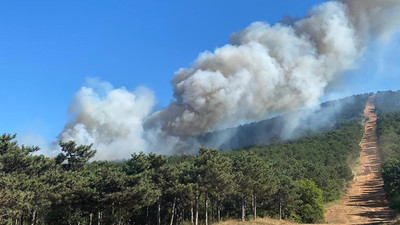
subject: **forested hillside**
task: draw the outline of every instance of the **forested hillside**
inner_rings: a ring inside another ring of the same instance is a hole
[[[377,123],[378,127],[377,132],[381,154],[383,161],[382,176],[384,180],[384,188],[391,207],[400,211],[400,91],[387,91],[385,92],[379,92],[375,94],[376,110],[378,113],[378,119]]]
[[[125,162],[87,162],[96,152],[89,146],[77,146],[74,142],[60,143],[63,152],[56,158],[31,155],[37,148],[19,146],[12,135],[3,135],[0,139],[0,216],[2,224],[102,224],[178,224],[184,221],[214,221],[227,218],[240,218],[247,219],[257,216],[281,217],[302,222],[317,222],[323,218],[323,203],[335,200],[341,195],[347,181],[353,178],[348,162],[353,160],[358,155],[362,129],[359,121],[354,120],[336,125],[332,131],[283,144],[255,147],[250,149],[223,153],[215,149],[201,148],[199,155],[166,157],[154,154],[133,154],[131,159]]]
[[[400,111],[400,90],[396,91],[378,91],[375,95],[375,104],[377,113],[380,114],[388,112],[391,112]]]
[[[359,145],[363,132],[361,116],[368,95],[359,95],[354,97],[322,104],[321,111],[334,109],[335,122],[307,133],[313,123],[312,118],[305,120],[302,134],[290,141],[271,141],[275,131],[273,127],[286,116],[243,126],[237,130],[238,143],[249,147],[224,152],[211,148],[200,148],[199,154],[165,156],[161,155],[137,153],[127,160],[122,162],[90,161],[97,152],[90,146],[79,146],[72,142],[59,142],[62,151],[55,159],[34,154],[39,148],[20,146],[15,140],[15,135],[3,134],[0,139],[0,224],[180,224],[186,223],[201,224],[232,218],[247,220],[257,217],[266,217],[289,219],[299,222],[310,223],[322,221],[324,212],[323,205],[340,197],[348,181],[352,180],[351,166],[359,155]],[[269,145],[263,145],[264,141],[255,143],[259,131]]]
[[[382,157],[384,161],[382,172],[382,176],[384,180],[384,188],[391,207],[395,209],[400,210],[400,111],[396,111],[398,112],[384,113],[379,115],[378,125],[378,129],[377,131],[379,139],[379,145],[382,152]]]
[[[361,94],[341,99],[323,103],[318,110],[303,110],[275,117],[270,119],[243,125],[238,127],[215,132],[208,133],[197,138],[201,146],[213,147],[225,150],[244,148],[256,145],[270,144],[281,140],[294,139],[319,132],[328,130],[338,122],[351,119],[360,119],[365,106],[365,102],[370,94]],[[297,120],[301,125],[294,128],[288,134],[286,130],[290,125],[290,120]]]

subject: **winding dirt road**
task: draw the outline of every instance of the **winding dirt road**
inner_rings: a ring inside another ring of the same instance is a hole
[[[340,199],[339,203],[328,208],[325,215],[325,223],[332,224],[382,224],[390,222],[395,216],[394,212],[388,208],[387,203],[384,197],[383,185],[383,181],[381,177],[381,160],[379,155],[379,151],[377,143],[376,128],[376,121],[377,117],[374,111],[374,96],[369,96],[364,112],[364,116],[368,119],[365,123],[365,131],[360,145],[362,149],[360,156],[360,164],[357,168],[354,177],[354,181],[347,190],[345,196]],[[370,166],[370,172],[368,169],[368,163]]]

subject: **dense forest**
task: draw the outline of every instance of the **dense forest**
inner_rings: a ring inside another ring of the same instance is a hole
[[[400,91],[387,91],[383,92],[377,92],[375,95],[375,99],[376,111],[378,115],[377,126],[378,143],[381,151],[381,157],[383,161],[382,175],[384,182],[384,188],[391,207],[396,210],[400,210]]]
[[[361,94],[332,101],[322,103],[318,109],[310,110],[302,110],[295,112],[288,113],[268,119],[252,123],[244,124],[236,128],[232,128],[208,133],[199,136],[195,139],[203,146],[218,148],[222,150],[228,150],[246,148],[256,145],[262,145],[274,143],[283,140],[291,140],[331,129],[336,123],[345,120],[360,119],[368,97],[371,93],[367,94]],[[293,120],[294,117],[301,122],[301,126],[296,127],[289,136],[285,134],[285,129],[288,121]]]
[[[347,182],[353,178],[348,162],[353,162],[358,155],[360,149],[358,145],[362,135],[362,128],[358,120],[350,120],[336,125],[331,131],[285,143],[255,147],[248,149],[225,152],[210,148],[201,148],[198,155],[166,157],[162,155],[137,153],[125,162],[89,162],[95,153],[91,146],[79,146],[72,142],[59,142],[62,152],[55,159],[33,154],[39,148],[33,147],[19,146],[14,135],[5,134],[0,137],[0,216],[2,224],[179,224],[187,223],[206,224],[228,218],[239,218],[246,220],[260,216],[289,219],[304,223],[319,222],[323,217],[323,204],[339,198]]]
[[[332,124],[313,129],[312,118],[303,119],[304,124],[298,137],[283,141],[277,136],[281,122],[285,115],[272,119],[239,127],[235,137],[246,142],[234,150],[223,151],[213,148],[200,147],[197,155],[166,155],[135,153],[128,160],[116,162],[91,160],[96,153],[92,146],[84,146],[71,142],[59,142],[61,152],[55,159],[37,154],[39,148],[22,146],[17,143],[15,135],[7,134],[0,135],[0,224],[78,224],[83,225],[120,224],[207,224],[228,219],[251,220],[257,217],[266,217],[287,219],[302,223],[322,222],[325,204],[337,200],[353,177],[351,169],[355,164],[360,152],[359,143],[363,134],[361,116],[368,95],[365,94],[323,104],[318,112],[334,111]],[[400,91],[377,92],[375,98],[376,110],[378,114],[378,127],[377,132],[384,162],[383,169],[384,186],[392,208],[400,209]],[[265,137],[264,141],[255,137],[258,131]],[[267,130],[272,130],[273,138],[265,136]],[[230,147],[239,146],[237,140]],[[245,135],[249,131],[251,135]]]
[[[377,114],[381,114],[383,113],[400,111],[400,90],[396,91],[378,91],[375,95],[375,102],[376,110]]]
[[[379,139],[379,145],[382,153],[382,157],[384,162],[382,170],[382,176],[384,180],[384,188],[391,207],[397,210],[400,210],[400,111],[395,112],[380,114],[378,121],[378,129],[377,131]]]

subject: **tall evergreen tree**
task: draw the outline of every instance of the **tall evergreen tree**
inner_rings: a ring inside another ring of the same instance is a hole
[[[96,154],[96,150],[92,150],[92,144],[90,145],[81,145],[77,146],[77,144],[73,141],[64,142],[59,140],[59,144],[61,148],[62,153],[59,154],[56,158],[57,165],[58,164],[62,164],[63,168],[68,171],[69,170],[77,170],[82,169],[85,164],[88,163],[91,158]]]

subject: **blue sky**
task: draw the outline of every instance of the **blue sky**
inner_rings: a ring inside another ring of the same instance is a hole
[[[138,86],[145,86],[154,90],[160,107],[166,106],[172,98],[172,89],[169,83],[175,71],[182,67],[188,67],[201,51],[214,49],[227,43],[230,34],[244,28],[254,21],[266,21],[273,24],[286,15],[303,17],[311,6],[323,1],[312,0],[304,1],[289,0],[273,1],[254,0],[250,1],[238,0],[225,1],[213,0],[193,1],[189,0],[157,1],[150,0],[142,1],[125,0],[61,1],[3,1],[0,10],[0,98],[2,103],[0,110],[0,133],[17,133],[21,135],[37,134],[52,142],[68,120],[67,110],[75,93],[85,84],[88,77],[95,77],[111,83],[116,87],[125,87],[129,90],[133,90]],[[399,40],[397,36],[387,49],[371,48],[356,70],[348,72],[335,94],[372,91],[380,89],[399,89],[399,73],[397,69],[397,53],[400,49]],[[358,82],[359,86],[348,86],[349,80],[353,84]],[[367,76],[372,82],[365,82]]]

